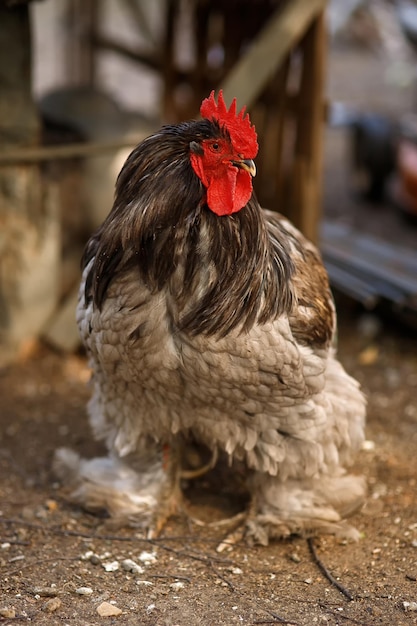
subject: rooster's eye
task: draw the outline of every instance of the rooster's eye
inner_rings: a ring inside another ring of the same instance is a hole
[[[217,143],[213,143],[211,146],[213,151],[218,151],[220,147],[221,146]]]

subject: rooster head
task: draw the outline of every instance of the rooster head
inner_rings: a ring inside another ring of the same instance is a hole
[[[207,204],[211,211],[220,216],[234,213],[241,210],[248,202],[252,194],[252,178],[256,173],[256,168],[253,160],[258,152],[257,135],[254,127],[250,122],[248,113],[245,116],[245,106],[240,112],[236,114],[236,98],[228,110],[224,101],[222,91],[219,92],[217,104],[213,90],[209,97],[203,101],[200,110],[202,117],[211,121],[219,128],[218,136],[191,142],[190,146],[192,167],[207,191]]]

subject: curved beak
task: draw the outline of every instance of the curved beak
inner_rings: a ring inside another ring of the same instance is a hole
[[[256,167],[254,161],[251,159],[246,159],[242,160],[235,160],[231,162],[234,166],[249,172],[253,178],[256,174]]]

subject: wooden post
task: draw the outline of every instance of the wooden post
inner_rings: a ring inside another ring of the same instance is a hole
[[[301,80],[296,109],[296,139],[293,172],[291,184],[291,215],[296,225],[310,240],[317,242],[317,231],[321,213],[322,166],[323,150],[324,96],[326,33],[324,13],[320,13],[311,25],[302,41],[301,47],[303,58],[303,64]]]
[[[96,0],[71,0],[67,8],[67,13],[66,20],[68,33],[66,39],[66,75],[68,80],[71,85],[93,85],[95,76],[95,67],[94,44],[98,7]]]
[[[34,337],[50,315],[56,304],[59,250],[58,205],[45,191],[39,166],[34,164],[11,164],[0,167],[0,364],[4,364],[14,356],[24,341]],[[31,97],[31,47],[28,8],[26,4],[12,5],[9,9],[0,3],[0,154],[10,148],[29,147],[35,146],[39,140],[39,119]]]
[[[176,110],[174,93],[175,89],[175,78],[174,61],[173,57],[174,53],[175,25],[176,27],[177,5],[176,0],[167,0],[166,7],[165,38],[162,53],[163,63],[162,67],[163,71],[164,90],[163,95],[162,110],[164,119],[168,121],[175,121],[175,110]]]
[[[292,0],[278,8],[252,43],[247,53],[238,61],[233,69],[222,81],[222,85],[226,102],[230,102],[236,96],[238,107],[245,105],[249,108],[256,100],[285,58],[298,42],[309,26],[325,8],[327,0]]]

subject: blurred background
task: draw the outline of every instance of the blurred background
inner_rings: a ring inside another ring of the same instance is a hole
[[[417,4],[409,0],[189,0],[40,0],[36,1],[0,0],[0,363],[7,363],[38,338],[67,353],[79,348],[74,318],[80,259],[85,242],[111,209],[115,178],[132,146],[161,125],[197,116],[200,102],[213,89],[223,88],[228,103],[234,97],[248,108],[261,140],[255,189],[263,206],[285,213],[310,238],[320,245],[333,287],[369,311],[389,311],[412,328],[417,323],[417,123],[416,110]]]

